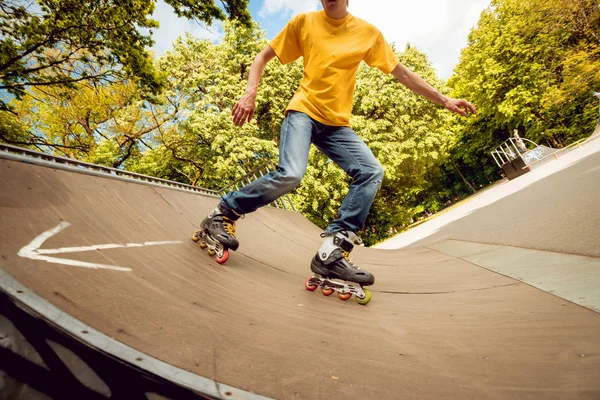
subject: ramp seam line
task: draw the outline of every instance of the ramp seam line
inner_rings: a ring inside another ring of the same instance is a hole
[[[373,290],[373,292],[389,294],[393,294],[416,295],[430,295],[445,294],[462,293],[480,291],[506,287],[519,285],[524,282],[516,282],[504,285],[497,285],[489,287],[479,288],[475,289],[459,290],[451,291],[429,292],[413,292],[391,291],[377,291]]]

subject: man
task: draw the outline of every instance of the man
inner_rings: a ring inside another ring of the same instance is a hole
[[[347,280],[365,286],[374,284],[374,275],[351,264],[348,256],[354,245],[362,243],[356,234],[364,225],[373,200],[382,182],[384,171],[368,147],[351,129],[349,123],[357,70],[361,61],[386,73],[391,73],[403,84],[413,91],[463,116],[469,111],[475,113],[475,107],[466,101],[445,97],[419,77],[400,64],[380,32],[372,25],[348,13],[347,8],[348,0],[322,0],[324,10],[295,16],[286,26],[254,60],[251,67],[246,92],[232,110],[233,120],[236,126],[241,126],[253,118],[258,84],[266,64],[276,56],[282,64],[290,63],[302,56],[304,60],[304,76],[299,88],[288,105],[281,130],[278,168],[236,192],[227,193],[201,224],[203,242],[217,252],[217,261],[225,262],[229,254],[222,251],[228,249],[237,250],[239,243],[235,236],[235,221],[241,216],[268,204],[296,187],[301,181],[307,167],[309,148],[312,143],[354,178],[336,219],[325,229],[323,244],[311,263],[311,271],[326,278]]]
[[[527,148],[524,142],[520,137],[519,132],[518,134],[518,129],[514,129],[513,134],[514,132],[514,137],[520,152],[525,153],[523,152],[527,152]]]

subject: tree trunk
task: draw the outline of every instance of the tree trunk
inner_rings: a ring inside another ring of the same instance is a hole
[[[476,193],[476,191],[472,185],[473,184],[469,183],[460,171],[455,163],[453,159],[451,159],[452,164],[455,169],[459,175],[462,179],[465,184],[471,189],[473,193]]]

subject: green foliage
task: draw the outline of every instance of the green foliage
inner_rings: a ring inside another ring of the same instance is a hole
[[[479,107],[479,115],[464,125],[463,132],[474,131],[484,126],[491,132],[500,132],[496,141],[489,142],[493,146],[510,135],[515,127],[530,139],[557,147],[561,147],[590,133],[595,122],[592,92],[600,87],[600,12],[595,1],[589,0],[549,0],[542,2],[534,0],[496,0],[482,15],[477,28],[470,33],[468,46],[463,52],[455,74],[449,82],[456,96],[469,96]]]
[[[214,4],[214,0],[165,0],[166,3],[172,6],[176,14],[180,17],[184,17],[191,20],[195,20],[211,24],[213,20],[225,20],[226,17],[220,8]],[[232,20],[236,20],[244,25],[249,26],[251,22],[251,17],[247,9],[249,0],[221,0],[221,3],[226,12]]]
[[[22,132],[27,132],[18,138],[0,131],[0,139],[6,142],[21,145],[28,145],[57,154],[114,167],[120,167],[140,154],[148,145],[145,140],[151,141],[151,133],[159,128],[163,129],[177,116],[177,105],[173,102],[162,104],[151,104],[142,100],[137,87],[131,84],[117,83],[110,85],[96,87],[78,84],[72,89],[55,86],[31,88],[21,101],[13,100],[10,105],[14,113],[19,116],[19,125]]]
[[[180,99],[178,124],[160,130],[156,143],[161,144],[155,150],[142,156],[131,168],[140,172],[150,171],[148,158],[162,157],[163,163],[173,167],[170,172],[163,170],[162,177],[180,180],[212,189],[220,189],[267,161],[277,161],[277,143],[284,109],[295,90],[302,75],[301,65],[297,63],[284,67],[276,62],[270,63],[265,70],[257,97],[256,122],[240,128],[234,126],[231,117],[231,109],[246,87],[249,70],[254,57],[267,45],[263,32],[255,25],[249,28],[236,23],[225,23],[225,36],[222,43],[217,44],[188,35],[177,40],[173,49],[158,60],[157,68],[169,76],[165,97]]]
[[[108,0],[86,1],[64,0],[38,0],[37,6],[28,2],[16,0],[7,0],[0,3],[0,88],[20,99],[29,87],[42,87],[50,85],[65,85],[72,88],[75,83],[101,84],[127,78],[153,94],[159,93],[164,84],[163,79],[155,70],[146,49],[153,44],[152,37],[141,30],[159,27],[157,21],[150,19],[156,0]],[[210,23],[215,19],[225,19],[224,13],[211,0],[167,0],[166,2],[174,7],[178,15]],[[247,0],[228,0],[223,2],[230,15],[248,24]],[[0,108],[6,108],[7,103],[0,99]]]
[[[26,146],[29,135],[23,126],[17,115],[8,111],[0,110],[0,138],[2,141],[18,145]]]
[[[468,45],[463,51],[454,75],[448,82],[454,96],[467,98],[478,106],[478,115],[467,119],[455,119],[450,123],[458,141],[449,148],[449,157],[442,166],[440,175],[432,177],[434,185],[423,193],[424,199],[438,196],[445,201],[462,197],[479,188],[485,186],[499,178],[499,170],[490,155],[492,150],[512,135],[513,129],[518,128],[521,135],[540,144],[561,147],[589,135],[595,125],[597,109],[592,92],[600,88],[600,10],[592,0],[549,0],[542,2],[534,0],[495,0],[489,8],[483,12],[477,27],[469,35]]]

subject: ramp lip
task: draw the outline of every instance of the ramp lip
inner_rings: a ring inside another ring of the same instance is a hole
[[[61,310],[19,282],[0,265],[0,289],[18,304],[25,305],[29,311],[65,332],[82,343],[99,351],[150,373],[156,375],[185,388],[195,391],[202,395],[220,399],[243,400],[270,400],[270,398],[227,385],[174,366],[124,344],[108,336]]]
[[[0,159],[16,161],[58,169],[90,175],[110,178],[135,183],[163,187],[206,195],[213,196],[218,196],[218,192],[211,190],[178,182],[163,179],[128,171],[85,162],[70,158],[51,155],[15,146],[0,143]]]

